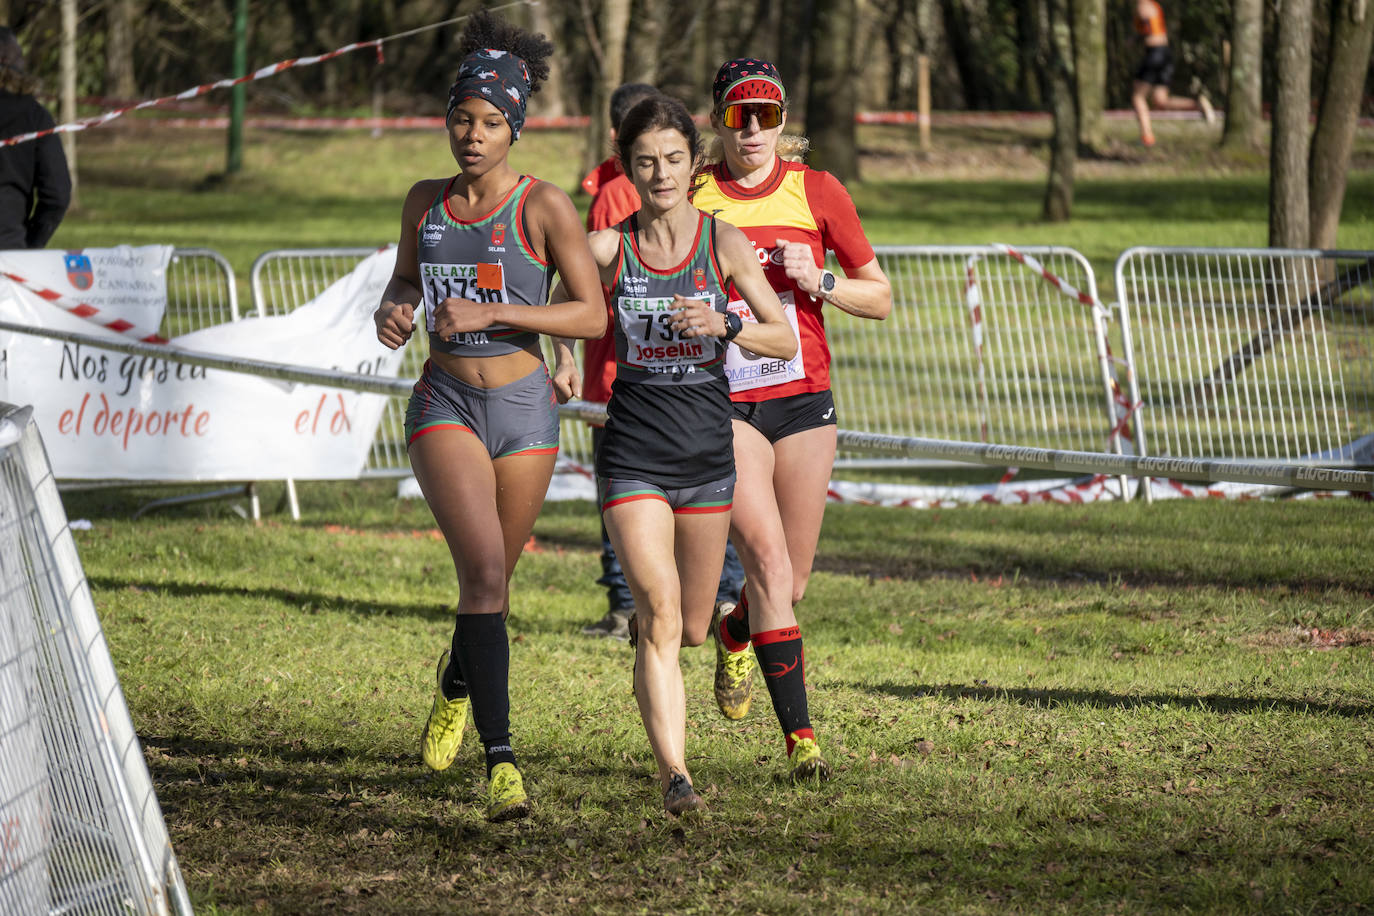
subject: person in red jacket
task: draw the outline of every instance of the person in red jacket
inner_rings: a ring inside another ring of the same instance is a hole
[[[1139,123],[1142,143],[1146,146],[1153,146],[1156,142],[1151,123],[1150,109],[1171,110],[1199,110],[1209,125],[1215,121],[1215,115],[1212,105],[1205,95],[1200,95],[1196,100],[1171,97],[1169,87],[1174,71],[1173,55],[1169,45],[1163,10],[1158,0],[1138,0],[1133,19],[1136,32],[1140,35],[1145,46],[1145,55],[1135,73],[1132,90],[1132,105]]]
[[[612,155],[584,178],[580,186],[593,197],[586,220],[588,231],[594,232],[616,226],[641,207],[640,197],[621,167],[618,155]],[[625,640],[629,638],[629,622],[635,611],[633,597],[603,522],[601,529],[601,556],[602,576],[596,581],[606,588],[609,606],[607,613],[599,620],[582,628],[583,635]],[[609,401],[615,374],[614,325],[611,321],[603,338],[585,341],[580,397],[586,401],[604,403]],[[638,102],[657,94],[655,87],[642,83],[628,83],[618,87],[610,97],[611,140],[615,142],[623,118]],[[733,544],[728,542],[716,602],[732,610],[743,582],[744,574]],[[592,444],[594,454],[600,450],[605,427],[592,425]]]

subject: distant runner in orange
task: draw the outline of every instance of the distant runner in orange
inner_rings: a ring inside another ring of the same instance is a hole
[[[1174,69],[1173,54],[1169,44],[1162,6],[1157,0],[1138,0],[1134,16],[1134,25],[1145,46],[1145,54],[1134,76],[1132,102],[1140,127],[1141,141],[1146,146],[1153,146],[1156,141],[1151,122],[1150,109],[1169,110],[1198,110],[1209,125],[1215,121],[1213,106],[1204,94],[1195,99],[1171,97],[1169,87]]]

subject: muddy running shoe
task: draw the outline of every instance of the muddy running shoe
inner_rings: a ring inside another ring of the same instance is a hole
[[[603,618],[595,623],[581,628],[581,634],[588,636],[615,639],[625,641],[629,639],[629,622],[634,612],[634,607],[611,609]]]
[[[689,812],[700,810],[705,807],[705,802],[694,790],[689,780],[682,773],[675,773],[671,776],[669,785],[664,794],[664,809],[670,814],[677,817]]]
[[[720,637],[720,623],[722,616],[732,610],[732,606],[723,603],[717,605],[711,626],[716,652],[716,665],[714,681],[714,695],[719,709],[725,718],[735,720],[743,718],[749,711],[752,699],[752,687],[754,664],[754,653],[751,645],[738,652],[731,652],[724,644]]]
[[[422,733],[421,748],[423,762],[435,771],[443,771],[452,764],[460,748],[467,719],[469,703],[468,697],[450,700],[445,697],[442,687],[443,676],[449,660],[449,651],[444,651],[439,658],[436,675],[436,692],[432,707]]]
[[[491,822],[499,822],[526,817],[530,811],[530,803],[523,786],[522,776],[514,764],[507,762],[497,763],[493,769],[490,777],[488,801],[486,811],[487,819]]]
[[[790,778],[793,784],[812,781],[819,782],[827,781],[831,775],[830,767],[823,757],[815,738],[799,738],[795,742],[790,759],[791,767]]]

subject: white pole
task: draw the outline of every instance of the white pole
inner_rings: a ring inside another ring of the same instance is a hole
[[[60,50],[61,88],[61,121],[67,124],[77,120],[76,103],[76,41],[77,13],[76,0],[61,0],[61,13],[62,35]],[[74,132],[62,133],[62,142],[71,179],[71,205],[74,209],[78,203],[78,182],[76,136]]]

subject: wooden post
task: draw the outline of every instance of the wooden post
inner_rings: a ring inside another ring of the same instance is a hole
[[[931,109],[930,86],[929,57],[925,54],[918,54],[917,59],[917,91],[919,148],[921,152],[929,152],[931,148]]]
[[[60,46],[61,90],[61,122],[68,123],[77,120],[76,101],[76,44],[77,12],[75,0],[61,0],[61,22],[62,34]],[[78,209],[78,181],[76,137],[74,132],[64,132],[61,137],[71,181],[71,198],[70,209]]]

